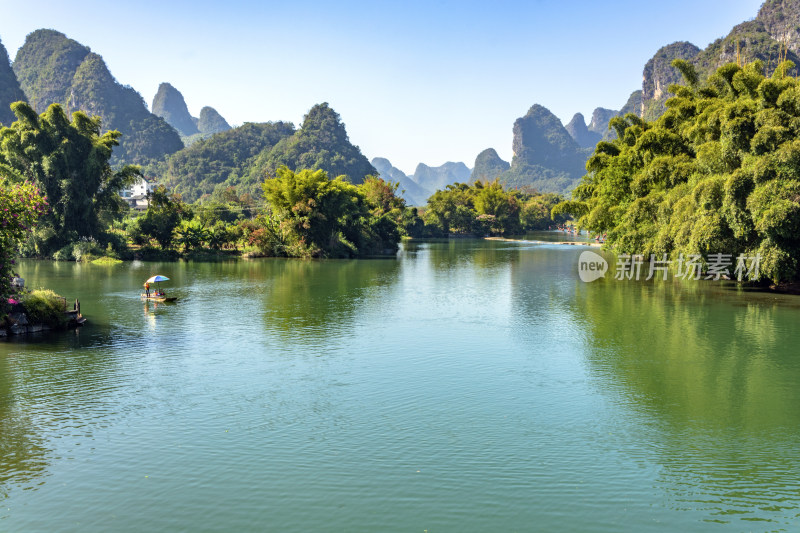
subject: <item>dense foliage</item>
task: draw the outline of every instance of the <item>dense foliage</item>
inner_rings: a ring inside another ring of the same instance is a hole
[[[621,253],[677,257],[700,255],[708,262],[710,254],[760,256],[760,274],[776,282],[797,280],[800,253],[800,82],[783,74],[794,68],[792,62],[784,62],[769,79],[763,75],[764,66],[759,60],[744,67],[733,64],[722,66],[702,86],[692,65],[678,59],[673,64],[682,71],[689,85],[670,87],[674,96],[666,102],[667,110],[656,122],[647,122],[631,114],[611,120],[619,139],[599,144],[586,166],[589,173],[573,193],[573,201],[557,205],[554,213],[569,212],[580,216],[579,224],[597,233],[607,233],[611,247]]]
[[[258,243],[264,252],[270,255],[285,255],[299,257],[355,257],[396,252],[400,238],[398,226],[389,211],[404,206],[394,193],[396,188],[379,179],[368,179],[364,184],[357,186],[346,181],[342,175],[331,180],[325,171],[305,169],[297,172],[279,166],[276,177],[265,180],[263,187],[269,210],[260,220]]]
[[[558,216],[555,221],[551,217],[551,209],[564,198],[554,194],[525,193],[518,190],[505,190],[499,180],[489,183],[477,182],[472,185],[456,183],[436,192],[429,198],[424,217],[425,226],[424,233],[431,236],[466,235],[491,235],[495,236],[520,234],[530,230],[546,229],[553,225],[564,221],[566,217]]]
[[[175,232],[181,222],[191,220],[194,215],[186,204],[181,201],[180,196],[168,193],[164,186],[160,186],[148,194],[149,205],[144,215],[136,221],[136,226],[129,232],[138,244],[145,244],[148,239],[154,239],[164,249],[173,248]]]
[[[89,117],[82,112],[74,112],[70,122],[60,105],[53,104],[40,116],[25,102],[17,102],[12,107],[18,120],[10,126],[0,130],[0,157],[6,169],[20,180],[28,180],[38,186],[48,199],[50,210],[41,217],[39,228],[28,240],[27,252],[48,256],[64,246],[82,239],[103,239],[108,222],[122,214],[124,206],[118,195],[119,189],[138,175],[138,167],[128,166],[114,172],[109,164],[113,147],[118,144],[119,132],[113,131],[100,135],[100,119]]]
[[[27,318],[30,323],[37,324],[45,324],[53,328],[65,326],[68,321],[68,316],[64,313],[65,309],[65,299],[51,290],[45,289],[38,289],[22,295],[21,302],[24,307]]]

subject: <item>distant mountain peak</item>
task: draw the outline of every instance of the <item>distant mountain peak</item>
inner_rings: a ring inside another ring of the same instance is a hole
[[[584,165],[591,149],[581,147],[555,115],[542,105],[536,103],[528,111],[526,115],[516,120],[513,127],[513,136],[512,149],[514,154],[510,169],[501,175],[500,180],[509,187],[535,188],[542,192],[564,192],[572,188],[585,173]],[[581,114],[573,125],[587,127]]]
[[[399,184],[398,192],[406,201],[407,205],[418,206],[424,205],[431,193],[422,187],[400,170],[393,166],[387,158],[376,157],[371,160],[372,165],[379,173],[380,177],[386,181],[394,182]]]
[[[495,149],[489,148],[479,153],[476,159],[470,178],[470,184],[477,181],[486,182],[490,182],[499,177],[510,168],[510,164],[500,158]]]
[[[599,141],[600,137],[596,132],[590,131],[585,122],[584,116],[580,113],[576,113],[571,120],[565,127],[565,128],[570,135],[580,146],[585,148],[594,146]]]
[[[195,121],[189,112],[183,96],[175,87],[168,83],[162,82],[159,86],[156,94],[154,97],[151,108],[152,113],[163,118],[183,136],[188,136],[196,134],[200,132]]]
[[[201,133],[208,134],[220,133],[231,129],[231,127],[228,123],[213,107],[206,106],[201,109],[199,118],[197,122],[197,128]]]
[[[607,133],[610,120],[615,116],[619,115],[619,111],[598,107],[593,111],[591,120],[587,130],[598,134],[602,137]]]
[[[422,163],[418,164],[411,179],[431,193],[444,188],[447,185],[458,182],[467,183],[470,178],[471,170],[462,162],[447,162],[437,167],[432,167]]]

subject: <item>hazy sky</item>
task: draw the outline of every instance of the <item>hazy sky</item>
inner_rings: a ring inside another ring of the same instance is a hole
[[[326,101],[341,115],[350,137],[368,158],[383,156],[409,174],[419,161],[434,166],[449,161],[462,161],[471,167],[478,152],[491,146],[510,162],[513,122],[536,103],[546,106],[565,123],[578,111],[588,120],[594,107],[620,108],[634,89],[641,88],[642,67],[660,46],[685,39],[703,48],[717,38],[725,36],[736,23],[755,18],[762,0],[673,0],[669,2],[577,0],[557,0],[457,2],[446,0],[389,2],[371,1],[178,1],[0,0],[0,38],[13,59],[28,33],[40,28],[57,29],[103,56],[116,80],[139,91],[149,106],[160,82],[169,82],[183,93],[191,113],[197,116],[202,106],[214,106],[233,126],[249,121],[289,120],[298,125],[311,106]]]

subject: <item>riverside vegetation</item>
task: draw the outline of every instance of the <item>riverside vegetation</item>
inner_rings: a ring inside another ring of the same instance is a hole
[[[764,77],[764,64],[759,60],[745,65],[726,64],[701,84],[693,64],[677,59],[672,65],[682,72],[687,84],[670,86],[673,97],[666,101],[666,112],[652,123],[631,114],[610,120],[618,139],[599,143],[587,164],[588,173],[572,194],[573,199],[555,206],[553,214],[570,213],[579,217],[579,224],[595,233],[608,233],[608,246],[620,253],[677,257],[697,254],[708,260],[709,254],[760,255],[760,275],[776,283],[798,281],[800,269],[800,81],[787,75],[795,66],[790,60],[780,64],[771,77]]]
[[[121,135],[116,129],[101,134],[101,120],[77,110],[69,119],[61,106],[55,103],[39,116],[25,101],[11,105],[17,120],[0,131],[0,172],[10,185],[4,200],[12,210],[17,226],[7,222],[3,232],[4,268],[8,269],[16,251],[24,256],[84,261],[134,258],[153,259],[247,254],[265,256],[345,258],[395,254],[401,237],[427,237],[509,235],[551,226],[550,210],[561,198],[556,195],[505,189],[499,182],[449,185],[431,196],[425,209],[409,208],[397,193],[398,185],[368,174],[354,184],[344,174],[333,178],[320,168],[302,168],[303,161],[315,166],[328,153],[313,159],[314,132],[328,128],[339,132],[340,142],[347,139],[337,115],[325,105],[313,107],[301,130],[279,141],[265,163],[270,170],[260,182],[261,194],[241,193],[232,184],[190,204],[161,185],[149,194],[149,206],[143,214],[130,211],[117,192],[141,176],[141,166],[111,167],[113,149],[119,144]],[[280,125],[252,129],[268,143],[277,142],[269,137]],[[280,154],[286,154],[301,167],[295,170],[280,164]],[[361,164],[355,154],[340,164]],[[201,141],[196,146],[202,150],[209,145]],[[322,122],[328,126],[305,127]],[[9,269],[3,279],[11,279]]]

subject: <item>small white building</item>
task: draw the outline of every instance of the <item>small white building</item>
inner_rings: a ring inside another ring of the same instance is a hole
[[[152,192],[159,185],[155,180],[142,177],[137,180],[134,184],[120,191],[121,198],[127,202],[132,209],[141,210],[146,210],[149,204],[147,197],[148,193]]]

